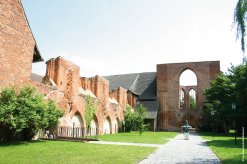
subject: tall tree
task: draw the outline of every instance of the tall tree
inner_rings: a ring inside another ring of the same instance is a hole
[[[247,61],[246,60],[246,58],[244,54],[245,52],[245,41],[246,29],[247,13],[247,0],[238,0],[237,4],[235,8],[234,15],[234,23],[237,27],[236,26],[237,34],[237,39],[241,38],[241,47],[243,54],[243,62]]]
[[[242,126],[247,126],[247,64],[243,64],[231,68],[229,71],[230,71],[230,73],[229,77],[234,84],[235,85],[236,99],[237,107],[236,111],[237,115],[237,123],[238,129],[241,129]]]
[[[239,0],[237,3],[234,13],[234,24],[238,25],[237,26],[237,40],[240,36],[241,38],[241,47],[243,52],[245,52],[245,43],[246,27],[246,15],[247,7],[246,9],[247,5],[247,0]]]
[[[205,90],[205,93],[204,93],[207,98],[207,100],[203,108],[204,118],[204,123],[206,126],[212,124],[212,120],[214,123],[217,127],[223,128],[223,129],[226,133],[231,126],[232,126],[233,120],[233,112],[231,108],[231,105],[235,98],[234,84],[228,76],[222,73],[218,75],[216,79],[212,81],[209,88]],[[210,115],[213,111],[214,115]]]

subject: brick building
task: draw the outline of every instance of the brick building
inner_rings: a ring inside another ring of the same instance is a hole
[[[90,96],[97,106],[97,111],[91,123],[92,128],[90,132],[92,135],[96,134],[96,130],[99,134],[110,133],[117,133],[124,119],[124,112],[128,103],[133,108],[138,104],[143,104],[147,109],[147,117],[146,122],[148,122],[151,130],[179,130],[181,126],[186,119],[195,127],[199,127],[201,118],[201,108],[204,100],[203,91],[220,71],[220,65],[218,61],[184,63],[166,64],[157,65],[157,72],[142,73],[106,76],[104,77],[97,76],[89,78],[84,77],[80,77],[80,68],[76,65],[60,57],[46,61],[47,67],[45,78],[31,73],[32,63],[43,60],[40,54],[35,40],[31,31],[20,0],[0,0],[0,66],[0,88],[9,85],[21,85],[27,83],[36,87],[40,92],[44,94],[46,99],[54,100],[57,104],[65,113],[63,118],[61,118],[59,126],[76,127],[86,128],[85,121],[86,95]],[[182,72],[188,69],[192,70],[196,74],[198,81],[198,86],[180,86],[179,82],[179,78]],[[196,109],[190,110],[188,99],[188,95],[191,89],[195,90],[196,100]],[[184,96],[183,102],[185,105],[181,109],[181,92]]]
[[[0,19],[0,67],[1,65],[0,74],[0,88],[9,84],[22,83],[30,80],[31,76],[32,63],[35,62],[43,61],[38,49],[35,39],[31,31],[27,20],[20,0],[0,0],[0,12],[1,10]]]
[[[204,62],[198,62],[165,64],[161,64],[157,65],[157,72],[141,73],[136,74],[116,75],[104,77],[110,81],[110,89],[113,89],[115,87],[123,87],[127,89],[129,94],[133,94],[134,100],[134,106],[137,104],[142,104],[146,107],[147,111],[147,117],[146,121],[149,125],[150,130],[164,130],[179,131],[186,120],[188,120],[191,125],[196,128],[199,128],[201,124],[202,114],[202,108],[205,98],[203,95],[203,90],[210,86],[210,81],[214,79],[218,73],[220,73],[220,61],[206,61]],[[179,80],[182,73],[187,70],[190,70],[194,72],[196,76],[197,80],[197,86],[182,86],[179,84]],[[194,90],[195,105],[194,109],[191,109],[189,99],[191,90]],[[181,109],[181,100],[180,98],[182,93],[184,94],[184,98],[183,102],[185,106]]]

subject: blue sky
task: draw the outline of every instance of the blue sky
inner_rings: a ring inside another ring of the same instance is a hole
[[[42,55],[45,60],[59,56],[71,61],[80,67],[81,76],[109,75],[116,74],[143,72],[151,72],[156,71],[156,64],[199,61],[221,60],[221,70],[225,72],[231,63],[239,65],[242,61],[242,54],[239,41],[236,42],[235,29],[232,29],[233,14],[236,0],[75,0],[71,1],[65,0],[22,0],[23,5],[33,32]],[[45,62],[33,64],[33,72],[44,75],[46,67]]]

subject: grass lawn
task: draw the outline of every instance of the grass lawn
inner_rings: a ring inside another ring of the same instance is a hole
[[[128,133],[121,133],[106,135],[102,135],[97,139],[105,141],[122,142],[140,143],[155,144],[163,144],[167,142],[169,140],[167,139],[173,138],[179,133],[175,132],[144,132],[140,137],[139,132],[132,132]]]
[[[246,137],[245,140],[245,160],[246,161],[242,162],[242,139],[238,138],[237,143],[235,146],[234,137],[230,136],[218,135],[220,134],[215,135],[215,137],[213,138],[211,133],[200,133],[203,139],[208,140],[207,143],[223,164],[234,163],[232,164],[243,163],[247,163],[247,150]]]
[[[10,164],[22,163],[29,164],[33,163],[37,164],[42,163],[42,164],[47,163],[88,163],[86,164],[95,163],[105,163],[109,164],[114,163],[136,163],[143,159],[157,148],[145,147],[130,146],[108,145],[92,144],[88,143],[76,142],[54,141],[38,141],[36,142],[28,142],[12,144],[0,144],[0,163],[3,164],[7,163]]]

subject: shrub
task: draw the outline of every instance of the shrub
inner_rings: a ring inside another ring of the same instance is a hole
[[[49,100],[50,101],[45,101],[44,96],[38,93],[34,87],[28,86],[23,86],[18,91],[13,87],[3,89],[0,94],[0,141],[7,142],[5,141],[22,140],[28,140],[32,139],[35,134],[41,129],[46,129],[55,127],[58,123],[58,119],[64,114],[61,110],[58,110],[54,102]]]

